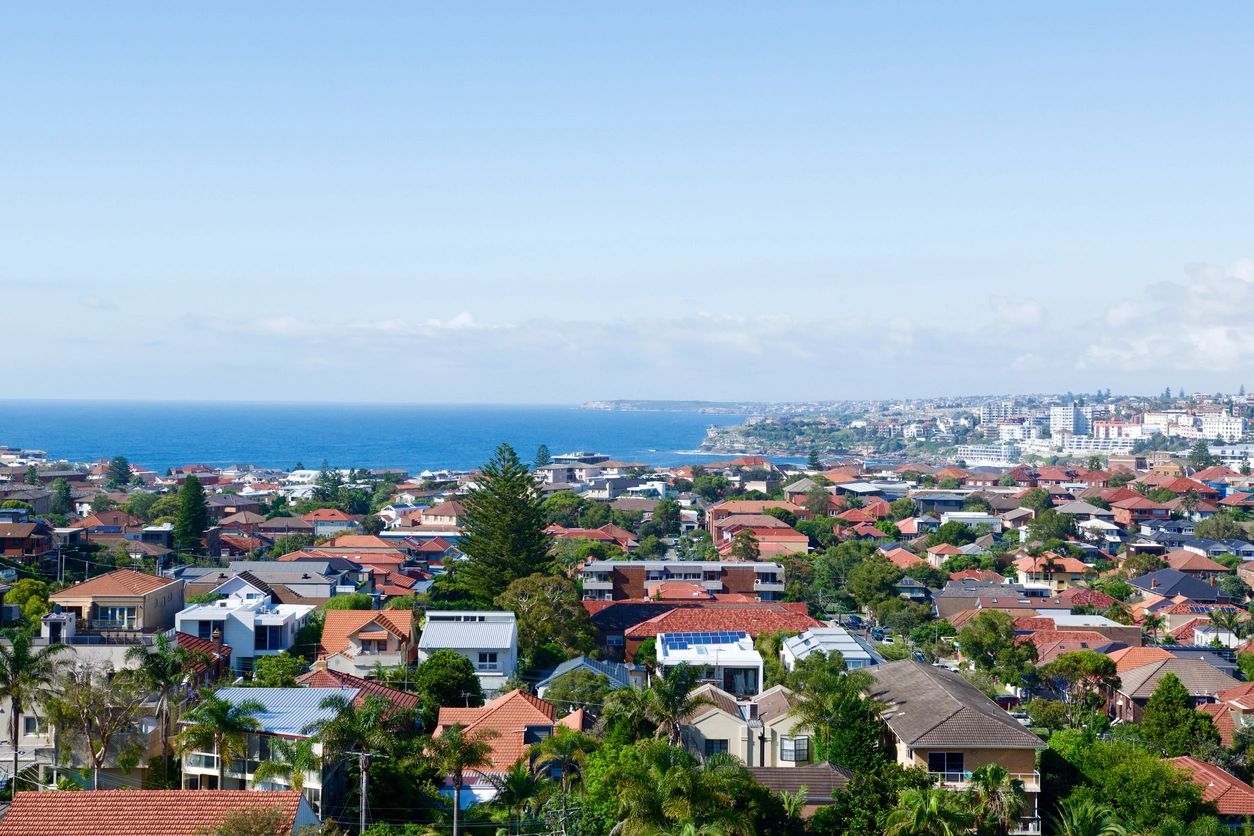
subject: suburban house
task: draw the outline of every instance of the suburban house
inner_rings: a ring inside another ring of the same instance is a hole
[[[814,760],[810,736],[791,713],[799,698],[793,692],[780,684],[747,699],[737,697],[712,684],[705,684],[694,690],[693,694],[707,701],[690,716],[683,729],[684,747],[699,757],[706,758],[719,754],[731,754],[747,766],[766,767],[794,767],[807,765]]]
[[[1166,553],[1165,560],[1170,568],[1184,573],[1212,585],[1216,584],[1219,578],[1228,573],[1228,568],[1206,556],[1189,549],[1183,548]]]
[[[294,835],[320,825],[317,815],[304,796],[294,791],[247,792],[240,791],[150,790],[124,789],[87,792],[52,792],[18,791],[0,824],[0,836],[48,836],[51,823],[73,827],[72,831],[57,830],[62,833],[87,834],[127,834],[131,836],[199,836],[218,827],[232,814],[275,809],[279,811],[282,829],[275,836]]]
[[[1042,828],[1038,804],[1041,782],[1036,766],[1036,753],[1046,745],[957,673],[911,660],[901,660],[867,668],[874,681],[868,695],[885,706],[882,716],[887,729],[888,743],[895,748],[898,763],[905,767],[924,767],[943,787],[964,791],[970,784],[972,772],[988,763],[1000,765],[1023,783],[1028,799],[1024,817],[1013,833],[1040,833]]]
[[[370,675],[377,667],[390,668],[400,667],[412,663],[416,657],[417,648],[413,636],[414,622],[413,611],[404,609],[382,610],[329,610],[325,612],[320,652],[324,655],[329,669],[363,677]]]
[[[515,613],[504,611],[432,611],[427,612],[427,621],[418,642],[418,662],[424,662],[435,650],[450,649],[468,658],[474,666],[485,693],[497,693],[516,669],[518,658],[518,634]]]
[[[686,581],[704,586],[711,593],[740,594],[763,600],[772,600],[785,591],[785,569],[781,564],[770,562],[648,560],[642,561],[610,560],[586,562],[581,573],[584,600],[618,600],[647,598],[647,585],[667,581]]]
[[[657,665],[659,673],[685,663],[699,671],[698,682],[712,684],[737,698],[753,697],[761,693],[763,678],[763,660],[747,632],[728,631],[724,632],[666,633],[657,635]]]
[[[1175,675],[1193,698],[1195,707],[1218,702],[1221,693],[1242,684],[1202,659],[1173,658],[1155,661],[1120,673],[1120,683],[1110,701],[1109,711],[1113,718],[1125,722],[1141,722],[1143,709],[1165,675],[1170,673]]]
[[[274,655],[292,648],[300,629],[307,623],[315,607],[307,604],[274,604],[272,596],[245,582],[224,597],[210,603],[190,606],[176,614],[175,626],[178,631],[204,639],[219,639],[232,648],[232,668],[238,672],[251,671],[254,658],[260,655]]]
[[[1026,589],[1041,589],[1050,593],[1061,592],[1073,587],[1086,576],[1094,573],[1093,569],[1074,557],[1062,557],[1050,551],[1038,556],[1025,555],[1016,560],[1017,582]]]
[[[1185,772],[1191,780],[1203,789],[1203,801],[1214,803],[1218,811],[1220,819],[1235,832],[1254,814],[1254,787],[1216,765],[1187,756],[1168,759],[1169,763]]]
[[[271,757],[271,742],[276,739],[293,740],[311,737],[311,726],[333,719],[336,715],[335,708],[322,708],[323,701],[335,696],[354,701],[359,695],[358,689],[338,687],[266,688],[227,687],[216,690],[215,696],[234,705],[253,699],[265,708],[254,717],[259,725],[256,731],[246,734],[246,757],[227,765],[225,787],[218,787],[218,757],[216,752],[185,752],[182,757],[182,789],[273,790],[290,788],[276,779],[256,785],[253,778],[257,766]],[[343,763],[326,762],[320,769],[305,772],[303,794],[318,815],[325,809],[335,809],[343,792],[345,772]],[[321,746],[315,742],[315,753],[321,754]],[[185,726],[189,721],[186,716],[179,723]]]
[[[22,523],[0,523],[0,556],[19,560],[28,563],[51,552],[53,548],[53,530],[42,522],[24,522]]]
[[[315,537],[322,537],[331,536],[345,532],[357,531],[361,527],[358,519],[335,508],[321,508],[304,515],[302,519],[313,526],[313,533]]]
[[[803,819],[810,819],[819,808],[831,805],[836,791],[845,788],[854,773],[846,768],[825,763],[784,768],[776,767],[749,767],[749,771],[755,780],[774,793],[787,792],[791,794],[805,793],[801,814]]]
[[[88,631],[122,631],[155,632],[167,630],[175,626],[175,616],[184,606],[184,582],[120,568],[76,584],[49,596],[49,603],[63,613],[73,614],[78,622],[76,629],[79,634]]]
[[[798,662],[817,652],[823,652],[829,657],[836,653],[840,654],[848,670],[884,663],[884,659],[868,642],[851,634],[842,626],[810,628],[797,635],[784,639],[781,651],[781,661],[787,671],[792,671]]]
[[[1182,596],[1197,603],[1226,603],[1230,600],[1229,596],[1221,592],[1215,587],[1189,574],[1174,568],[1164,568],[1130,580],[1130,584],[1143,593],[1149,593],[1167,598]]]
[[[555,705],[520,690],[514,690],[496,697],[480,707],[440,707],[434,737],[438,737],[454,725],[461,726],[466,737],[471,738],[487,732],[496,734],[486,740],[490,749],[489,764],[466,774],[467,782],[462,790],[461,807],[493,800],[500,791],[492,779],[506,771],[517,762],[529,758],[528,748],[553,735],[557,726],[566,726],[575,730],[583,730],[584,714],[580,709],[558,720]],[[453,792],[452,780],[446,779],[440,792],[451,799]]]
[[[809,615],[803,602],[754,602],[716,601],[677,605],[673,605],[659,614],[623,630],[623,642],[625,655],[633,659],[640,645],[649,638],[657,639],[662,633],[675,634],[744,632],[751,640],[763,635],[783,632],[792,633],[823,626],[820,622]]]
[[[535,685],[536,694],[543,698],[547,690],[563,676],[579,671],[586,671],[605,678],[611,688],[644,688],[647,678],[647,669],[641,665],[596,659],[586,656],[579,656],[562,662],[542,677]]]

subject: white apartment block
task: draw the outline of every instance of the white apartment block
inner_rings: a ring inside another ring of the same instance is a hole
[[[1210,440],[1221,440],[1227,442],[1233,442],[1238,441],[1244,436],[1246,428],[1244,418],[1221,413],[1206,413],[1201,416],[1201,434],[1203,438]]]
[[[969,466],[985,465],[992,466],[1012,466],[1019,462],[1020,446],[1012,441],[998,444],[970,445],[962,445],[956,446],[950,456],[951,461],[963,461]]]
[[[1106,415],[1106,407],[1102,405],[1073,405],[1051,407],[1049,415],[1050,421],[1050,430],[1052,435],[1087,435],[1091,433],[1093,419]]]

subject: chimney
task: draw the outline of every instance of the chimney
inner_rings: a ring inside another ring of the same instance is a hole
[[[311,668],[315,671],[320,671],[327,670],[328,666],[325,654],[319,654]]]
[[[215,628],[212,633],[212,642],[213,650],[217,653],[221,653],[223,646],[223,638],[221,628]]]
[[[1158,585],[1158,579],[1156,578],[1151,578],[1151,590],[1156,589]]]

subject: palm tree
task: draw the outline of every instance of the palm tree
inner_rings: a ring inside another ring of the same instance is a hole
[[[22,715],[26,707],[34,705],[38,700],[41,693],[47,691],[58,677],[60,669],[69,662],[60,657],[71,649],[65,644],[53,644],[32,652],[32,636],[24,631],[14,632],[9,646],[0,645],[0,700],[9,700],[9,741],[12,748],[12,770],[10,780],[17,779]]]
[[[606,699],[603,709],[598,719],[595,731],[601,735],[605,735],[611,723],[620,724],[626,728],[632,742],[654,734],[657,725],[653,719],[653,714],[647,691],[632,687],[614,689]]]
[[[1006,836],[1018,821],[1027,801],[1023,781],[1014,778],[1005,768],[995,764],[988,764],[977,769],[972,773],[970,793],[979,827],[989,827],[999,836]]]
[[[657,734],[666,736],[671,746],[681,746],[683,726],[696,709],[711,702],[705,695],[693,696],[692,692],[699,675],[698,669],[684,663],[665,669],[663,674],[654,678],[646,694],[649,715],[658,727]]]
[[[175,737],[175,745],[180,754],[196,750],[200,751],[213,750],[218,760],[218,789],[224,789],[227,763],[247,755],[247,734],[260,730],[260,724],[255,715],[265,712],[265,706],[253,698],[234,703],[209,693],[185,716],[190,724]]]
[[[1227,631],[1231,637],[1235,637],[1240,627],[1242,620],[1240,611],[1235,608],[1218,608],[1210,611],[1209,615],[1212,623],[1218,628]]]
[[[138,663],[135,672],[141,684],[157,696],[157,713],[161,728],[162,775],[163,785],[168,785],[170,755],[169,744],[170,714],[173,694],[184,684],[187,677],[197,666],[207,662],[204,654],[197,653],[171,643],[166,634],[158,634],[152,650],[141,646],[131,647],[126,654],[126,661]]]
[[[736,807],[736,798],[742,798],[747,783],[752,781],[744,767],[731,755],[717,755],[698,765],[689,753],[660,741],[644,744],[639,750],[645,765],[614,776],[619,792],[618,821],[610,832],[610,836],[645,836],[659,832],[674,832],[689,823],[696,828],[714,828],[727,835],[752,833],[752,821],[745,811]]]
[[[907,789],[902,792],[897,807],[889,813],[885,821],[884,836],[957,836],[968,833],[976,817],[961,805],[959,796],[948,790],[936,786],[924,789]]]
[[[318,707],[329,712],[330,718],[309,725],[302,731],[317,738],[323,744],[323,751],[336,761],[350,753],[390,751],[402,736],[416,731],[418,720],[415,712],[398,708],[383,697],[368,696],[359,704],[349,697],[337,694],[323,698]]]
[[[314,750],[315,739],[307,737],[291,741],[275,738],[270,743],[270,757],[259,764],[254,772],[253,782],[254,786],[279,779],[296,792],[302,792],[306,773],[318,770],[321,766],[322,758]]]
[[[728,831],[719,826],[711,824],[696,825],[692,822],[685,822],[679,825],[667,828],[660,828],[648,831],[648,836],[727,836]]]
[[[1155,642],[1158,643],[1159,631],[1167,624],[1164,616],[1146,612],[1142,617],[1141,625],[1144,630],[1149,633]]]
[[[490,765],[492,749],[489,740],[499,735],[495,730],[485,729],[467,736],[461,724],[454,724],[432,739],[428,746],[428,752],[437,769],[451,778],[454,790],[453,819],[453,836],[460,836],[460,798],[466,772]]]
[[[488,776],[497,792],[495,802],[505,809],[509,817],[515,819],[514,832],[520,833],[523,818],[531,812],[536,803],[545,796],[551,785],[551,781],[533,771],[525,759],[520,759],[501,775]]]
[[[571,780],[578,775],[586,756],[597,748],[597,742],[587,735],[564,726],[558,726],[554,730],[553,734],[531,748],[537,770],[557,768],[561,774],[562,814],[562,832],[566,833],[567,819],[567,806]]]
[[[806,804],[808,800],[808,785],[802,784],[795,793],[782,789],[779,794],[786,816],[791,821],[800,821]]]
[[[1110,807],[1085,798],[1064,799],[1059,805],[1053,824],[1054,833],[1058,836],[1127,836],[1128,832],[1116,817]]]

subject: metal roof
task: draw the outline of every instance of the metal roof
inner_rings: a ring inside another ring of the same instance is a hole
[[[257,688],[227,687],[218,690],[214,695],[235,705],[248,700],[255,700],[265,706],[265,711],[255,715],[263,732],[281,735],[304,736],[306,728],[316,723],[332,719],[338,714],[334,709],[321,708],[320,703],[329,697],[341,696],[351,701],[359,694],[358,688]]]
[[[506,622],[440,621],[429,620],[422,632],[418,647],[424,650],[447,649],[477,649],[496,648],[505,649],[513,647],[516,641],[516,622],[511,620]]]

